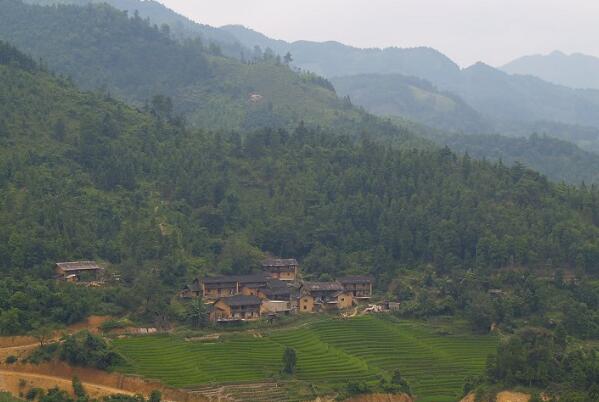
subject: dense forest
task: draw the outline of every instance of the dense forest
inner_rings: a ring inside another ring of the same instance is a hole
[[[495,135],[453,135],[436,138],[437,142],[444,144],[457,152],[468,152],[471,157],[478,159],[485,158],[496,161],[501,160],[508,165],[522,163],[535,170],[541,172],[554,181],[563,181],[573,184],[586,184],[599,183],[599,157],[596,153],[584,151],[575,145],[561,140],[543,135],[534,134],[527,138],[518,138]]]
[[[266,255],[298,258],[305,279],[328,280],[346,274],[372,274],[378,296],[403,301],[398,317],[421,318],[457,315],[475,331],[487,334],[494,327],[505,336],[496,355],[490,357],[485,375],[467,380],[464,390],[483,395],[496,388],[519,386],[545,389],[574,401],[596,401],[598,354],[591,347],[599,338],[599,194],[596,157],[558,140],[537,135],[527,138],[443,136],[443,140],[461,154],[418,137],[404,124],[377,118],[352,105],[350,98],[339,98],[330,81],[313,74],[294,71],[288,59],[260,49],[247,60],[226,59],[217,45],[182,37],[139,17],[102,5],[41,7],[10,0],[0,0],[0,38],[12,39],[19,47],[0,42],[0,335],[42,332],[77,322],[92,314],[123,316],[158,326],[188,322],[192,308],[206,325],[202,302],[183,304],[174,295],[195,276],[210,274],[243,274],[257,271]],[[53,264],[59,260],[99,260],[118,281],[97,290],[53,280]],[[102,340],[82,333],[52,347],[65,361],[107,369],[118,358]],[[450,100],[460,114],[473,112],[467,105],[420,80],[406,77],[403,83],[418,96],[434,96],[432,107],[442,107]],[[526,158],[527,165],[574,184],[556,183],[516,161]],[[57,391],[46,400],[71,400]],[[89,343],[98,348],[87,357]]]
[[[139,296],[163,287],[175,290],[198,272],[246,272],[256,267],[265,253],[300,258],[306,275],[316,278],[347,273],[375,274],[380,284],[389,283],[401,269],[418,270],[430,265],[438,275],[467,271],[490,272],[505,267],[576,270],[581,275],[599,272],[599,201],[596,187],[579,188],[553,184],[530,170],[459,157],[448,150],[403,150],[374,141],[301,126],[292,131],[264,129],[243,134],[189,130],[172,113],[168,99],[156,96],[145,111],[137,111],[105,95],[80,92],[66,80],[52,76],[11,47],[3,45],[0,72],[0,106],[5,112],[0,122],[2,147],[0,187],[0,269],[8,276],[3,285],[8,293],[30,291],[18,281],[30,275],[49,279],[53,262],[58,260],[98,258],[122,274],[125,284],[139,289]],[[3,305],[3,316],[18,306],[22,297]],[[135,304],[135,296],[113,308],[128,308]],[[111,303],[119,299],[119,293],[99,296]],[[39,319],[47,316],[41,304]],[[33,321],[24,323],[24,330],[34,325]]]

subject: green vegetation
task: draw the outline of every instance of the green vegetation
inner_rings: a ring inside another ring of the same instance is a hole
[[[456,95],[438,90],[430,82],[414,77],[397,74],[388,75],[365,74],[353,76],[337,77],[331,79],[339,95],[349,97],[354,104],[361,106],[370,112],[380,116],[391,116],[405,118],[433,128],[453,132],[484,132],[489,126],[485,119]]]
[[[10,335],[35,331],[42,345],[51,327],[74,323],[92,313],[109,314],[167,329],[173,324],[205,327],[206,312],[202,305],[186,304],[172,296],[194,277],[211,273],[241,274],[256,270],[266,254],[299,258],[305,278],[316,279],[351,274],[372,274],[378,294],[405,301],[398,316],[423,318],[448,314],[467,319],[474,329],[486,334],[493,325],[510,334],[528,323],[594,342],[599,336],[599,290],[585,281],[599,276],[599,192],[597,187],[555,184],[521,165],[510,167],[428,147],[410,148],[414,135],[356,109],[334,95],[329,82],[312,74],[297,74],[267,51],[248,65],[219,56],[216,48],[196,42],[181,44],[137,17],[131,18],[107,6],[38,8],[10,0],[0,0],[2,29],[29,42],[28,35],[54,40],[36,49],[51,52],[47,63],[105,79],[117,95],[145,105],[139,111],[102,93],[82,93],[67,79],[57,77],[11,46],[0,44],[0,333]],[[424,401],[453,401],[461,394],[464,378],[481,374],[486,356],[494,350],[495,338],[407,321],[400,323],[369,317],[346,320],[316,320],[308,325],[258,335],[251,333],[229,335],[217,343],[197,343],[164,336],[118,340],[114,344],[127,360],[121,363],[105,341],[84,333],[43,347],[38,359],[59,355],[70,363],[137,372],[178,386],[280,379],[283,353],[290,347],[297,352],[292,381],[298,389],[314,383],[318,392],[355,393],[409,388]],[[90,289],[54,281],[52,267],[57,260],[97,259],[117,276],[104,289]],[[187,127],[177,112],[220,129],[216,132]],[[150,68],[157,60],[142,60],[147,51],[181,65]],[[12,18],[36,22],[38,30],[15,25]],[[114,62],[96,60],[104,54],[116,57]],[[89,29],[79,36],[68,29]],[[80,68],[67,61],[83,60]]]
[[[0,40],[8,41],[35,58],[40,59],[52,70],[69,77],[81,87],[112,94],[138,107],[148,106],[151,99],[157,95],[167,95],[173,99],[175,114],[184,116],[188,123],[195,126],[217,130],[253,130],[259,128],[294,128],[302,122],[310,126],[334,127],[338,130],[357,136],[363,133],[369,133],[402,143],[409,134],[390,123],[374,117],[338,98],[329,82],[311,74],[294,72],[282,59],[271,52],[258,52],[244,61],[223,57],[218,46],[205,44],[198,38],[180,41],[171,36],[169,27],[152,25],[135,13],[131,16],[106,4],[40,6],[24,3],[18,0],[0,0]],[[428,142],[410,136],[413,143],[428,147]]]
[[[283,355],[283,372],[287,374],[293,374],[297,363],[297,359],[295,350],[291,347],[287,347],[284,352]]]
[[[86,331],[81,332],[73,335],[67,336],[65,340],[60,344],[59,351],[60,359],[76,366],[93,367],[101,369],[106,369],[120,363],[122,359],[118,354],[112,350],[106,342],[100,337],[92,334]]]
[[[483,373],[486,357],[496,347],[496,339],[491,336],[476,336],[460,333],[439,335],[435,327],[410,321],[396,322],[366,316],[347,320],[323,319],[301,328],[272,331],[260,337],[244,334],[231,335],[216,343],[188,342],[175,337],[163,336],[137,337],[113,341],[117,349],[129,363],[122,370],[160,379],[173,386],[189,387],[206,383],[258,381],[277,377],[285,348],[294,348],[297,356],[295,378],[313,383],[323,390],[343,390],[347,382],[364,383],[375,388],[383,377],[390,381],[395,370],[399,369],[419,400],[435,402],[454,401],[461,394],[464,378],[469,375],[479,375]]]
[[[108,369],[122,362],[122,357],[112,349],[108,343],[100,336],[94,335],[87,331],[82,331],[75,334],[66,336],[58,342],[40,346],[27,357],[26,361],[30,363],[37,364],[44,361],[50,361],[54,359],[59,359],[75,366],[90,367],[101,369]]]
[[[208,272],[245,273],[257,268],[265,252],[299,258],[306,277],[338,276],[344,273],[370,273],[378,279],[377,288],[383,293],[402,270],[415,273],[427,269],[441,277],[454,276],[458,282],[468,271],[485,277],[506,266],[525,266],[531,269],[571,269],[581,276],[599,273],[599,198],[595,187],[579,188],[554,184],[521,166],[510,168],[455,155],[448,150],[410,150],[384,145],[364,134],[361,138],[298,126],[294,131],[263,129],[241,135],[190,130],[172,116],[167,98],[155,98],[145,114],[104,95],[78,92],[72,85],[41,70],[6,61],[0,68],[0,108],[5,111],[0,120],[0,222],[0,270],[6,274],[0,284],[0,331],[17,334],[50,323],[70,324],[92,313],[133,313],[135,318],[162,326],[190,318],[184,307],[170,299],[192,277]],[[96,258],[121,274],[121,285],[98,290],[51,282],[54,261]],[[6,46],[4,60],[14,59],[14,49]]]
[[[16,398],[15,398],[9,393],[4,392],[0,392],[0,402],[19,402],[20,400]]]
[[[441,122],[444,127],[475,127],[478,119],[470,113],[472,109],[482,117],[486,126],[484,132],[526,136],[536,132],[542,133],[575,143],[585,150],[599,151],[599,121],[598,117],[599,97],[596,91],[570,89],[549,83],[534,77],[523,75],[512,76],[480,62],[463,70],[446,56],[431,48],[410,48],[360,49],[334,42],[321,42],[299,41],[292,43],[271,39],[259,33],[241,26],[227,26],[222,29],[235,36],[246,47],[260,46],[264,48],[271,47],[276,53],[283,54],[289,51],[294,57],[296,66],[318,73],[328,78],[345,81],[342,86],[361,90],[357,97],[365,101],[362,105],[386,105],[385,115],[392,110],[398,111],[397,105],[413,96],[412,89],[406,93],[401,90],[406,77],[416,77],[429,82],[439,90],[425,91],[425,95],[419,102],[407,104],[407,112],[416,117],[425,117],[426,121]],[[455,103],[456,98],[464,100],[465,104],[460,105],[458,100],[456,113],[431,113],[437,106]],[[469,123],[456,120],[456,115],[464,117]],[[477,129],[467,134],[480,134]],[[583,80],[590,74],[583,74]]]
[[[478,159],[500,160],[507,165],[521,163],[546,175],[553,181],[563,181],[574,184],[599,184],[599,155],[585,151],[573,144],[559,139],[538,135],[533,135],[528,138],[514,138],[497,135],[461,135],[439,138],[438,142],[446,145],[458,152],[467,152],[472,157]]]
[[[540,393],[541,391],[556,401],[560,400],[590,402],[598,400],[599,396],[599,388],[597,381],[599,374],[599,351],[586,348],[566,337],[564,332],[559,330],[554,333],[543,329],[535,328],[524,328],[500,344],[497,350],[497,354],[489,357],[485,374],[476,380],[470,382],[466,390],[476,389],[478,394],[484,395],[486,389],[492,388],[523,386]]]
[[[103,397],[100,400],[91,398],[86,392],[78,377],[73,377],[72,382],[72,386],[75,398],[71,397],[67,391],[56,387],[45,390],[41,388],[32,388],[28,390],[25,396],[26,400],[44,402],[134,402],[160,402],[162,397],[161,393],[156,390],[152,391],[148,399],[141,395],[136,395],[132,396],[123,394],[115,394]],[[0,402],[13,402],[22,401],[23,399],[14,398],[10,393],[0,392]]]
[[[25,0],[26,3],[42,5],[70,4],[84,6],[93,3],[106,3],[117,9],[128,12],[129,15],[134,15],[136,11],[142,19],[149,19],[151,23],[162,27],[168,24],[168,29],[162,28],[168,32],[174,37],[180,40],[193,39],[199,38],[208,45],[216,45],[227,57],[240,58],[248,57],[251,53],[249,49],[240,45],[236,38],[232,35],[223,30],[206,25],[197,23],[169,9],[160,2],[152,0]]]

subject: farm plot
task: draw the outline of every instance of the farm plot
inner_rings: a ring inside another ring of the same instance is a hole
[[[352,320],[320,322],[315,324],[312,329],[323,342],[365,361],[371,367],[375,367],[387,372],[399,369],[410,383],[414,394],[418,396],[419,401],[441,402],[458,400],[461,395],[465,376],[482,373],[487,356],[495,351],[497,343],[496,338],[489,336],[461,335],[439,335],[428,326],[414,322],[392,323],[370,317],[359,317]]]
[[[420,402],[447,402],[456,400],[460,396],[465,376],[482,373],[487,355],[494,351],[497,341],[493,336],[457,335],[440,335],[433,327],[417,322],[394,323],[370,316],[343,320],[319,320],[297,329],[276,330],[259,338],[249,334],[233,335],[216,342],[187,342],[176,337],[162,336],[135,337],[114,340],[115,347],[129,362],[119,370],[144,375],[177,387],[192,387],[206,384],[258,382],[276,378],[282,366],[282,357],[285,346],[293,347],[298,352],[295,379],[314,384],[325,390],[343,386],[352,381],[376,382],[383,374],[389,375],[398,368],[409,381]]]

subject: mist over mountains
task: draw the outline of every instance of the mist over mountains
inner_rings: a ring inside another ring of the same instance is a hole
[[[538,77],[546,81],[574,88],[587,89],[599,89],[599,58],[578,53],[568,55],[560,51],[555,51],[546,55],[534,55],[524,56],[513,61],[501,67],[503,71],[512,74],[530,75]]]
[[[28,8],[14,0],[1,0],[0,5],[4,10],[0,38],[14,43],[37,58],[41,58],[59,73],[69,75],[85,88],[104,88],[139,106],[157,92],[172,96],[175,108],[192,124],[208,128],[249,129],[265,126],[290,127],[302,121],[316,125],[333,125],[355,133],[365,131],[385,136],[406,139],[406,127],[442,145],[448,145],[459,151],[470,151],[478,157],[522,162],[558,180],[594,182],[597,178],[592,171],[599,148],[599,90],[577,89],[551,83],[530,75],[512,74],[481,63],[463,69],[442,53],[427,47],[411,48],[361,49],[334,42],[288,42],[273,39],[237,24],[217,28],[194,22],[155,1],[107,0],[108,5],[127,12],[128,18],[137,19],[138,26],[126,36],[126,18],[104,10],[108,20],[94,19],[97,10],[87,11],[88,22],[77,21],[78,11],[66,8],[66,15],[71,13],[73,21],[57,26],[49,14],[65,16],[65,10]],[[104,31],[117,20],[122,32],[94,38],[94,34],[77,36],[77,24],[95,26],[96,31]],[[69,4],[83,6],[101,2],[94,0],[26,0],[33,5]],[[38,28],[46,31],[46,35],[31,35],[32,29],[23,23],[29,15],[36,15]],[[393,119],[394,123],[374,120],[354,105],[378,116]],[[291,69],[284,67],[281,59],[289,52],[292,58]],[[535,148],[533,153],[515,152],[524,144]],[[132,55],[145,53],[161,55],[155,60]],[[72,47],[82,49],[76,58],[68,52]],[[534,133],[542,134],[533,142],[524,140]],[[249,101],[251,94],[259,95],[257,104]],[[576,144],[573,148],[552,138]],[[268,64],[254,61],[268,59]],[[560,155],[549,154],[549,148]]]

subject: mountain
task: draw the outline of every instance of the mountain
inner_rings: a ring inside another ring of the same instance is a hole
[[[354,77],[344,80],[348,82],[364,80],[364,75],[378,75],[377,81],[370,79],[369,83],[375,84],[374,94],[364,97],[367,88],[361,85],[359,99],[366,101],[361,105],[367,108],[372,105],[373,98],[377,98],[377,109],[392,110],[393,105],[382,106],[380,99],[397,99],[398,87],[391,84],[387,90],[378,86],[383,79],[390,83],[399,75],[418,77],[428,81],[443,93],[450,92],[453,98],[459,97],[487,122],[486,132],[500,132],[511,135],[530,135],[529,127],[542,126],[552,130],[546,134],[585,145],[568,136],[572,131],[576,134],[593,131],[599,128],[599,90],[579,90],[553,84],[531,76],[511,75],[482,63],[462,69],[448,58],[434,49],[424,48],[401,49],[397,48],[377,49],[360,49],[334,42],[317,43],[304,41],[289,43],[270,39],[263,35],[241,26],[226,26],[221,28],[236,36],[243,45],[250,47],[257,45],[270,48],[279,53],[292,52],[295,66],[311,71],[315,71],[329,78]],[[448,126],[455,126],[454,116],[441,115],[433,118],[429,116],[420,123],[440,121],[449,117]],[[592,144],[595,149],[599,149],[599,141]],[[381,75],[389,75],[384,79]]]
[[[243,53],[248,55],[252,52],[241,45],[234,36],[223,30],[195,22],[179,14],[168,8],[161,3],[153,0],[25,0],[25,3],[49,6],[47,5],[67,4],[83,6],[90,4],[100,4],[104,3],[122,11],[127,11],[130,16],[137,14],[144,19],[149,19],[151,23],[159,26],[168,25],[170,32],[174,38],[181,40],[200,38],[207,46],[212,43],[219,46],[224,54],[230,57],[239,58]]]
[[[348,96],[352,102],[363,107],[368,111],[377,115],[402,117],[436,129],[454,132],[486,132],[489,128],[489,124],[483,119],[479,113],[454,94],[440,91],[427,81],[418,78],[405,76],[397,74],[364,74],[355,76],[335,77],[330,79],[340,96]]]
[[[556,51],[546,55],[532,55],[519,58],[501,67],[501,70],[511,74],[529,75],[537,77],[549,82],[573,88],[586,89],[599,89],[599,58],[578,53],[567,55],[560,51]]]
[[[373,346],[382,332],[389,339],[410,328],[406,341],[386,343],[401,353],[415,341],[423,351],[436,341],[435,351],[445,353],[450,346],[458,351],[494,342],[493,338],[468,335],[463,322],[487,331],[491,325],[512,330],[527,327],[499,347],[499,358],[491,357],[485,367],[481,353],[476,366],[489,377],[489,386],[538,384],[574,394],[573,399],[595,400],[596,352],[587,352],[584,341],[597,342],[599,294],[594,279],[599,273],[599,195],[596,187],[557,185],[520,165],[509,167],[454,154],[448,149],[403,149],[354,135],[300,125],[292,130],[265,128],[248,132],[193,129],[171,114],[167,100],[158,97],[141,111],[103,93],[81,91],[69,79],[51,74],[41,65],[11,46],[0,41],[0,334],[13,336],[80,322],[92,314],[115,316],[114,324],[126,325],[119,317],[144,325],[177,326],[178,335],[144,338],[180,349],[180,333],[204,333],[187,326],[190,316],[204,318],[203,303],[187,302],[174,297],[186,282],[208,274],[249,274],[268,255],[292,256],[300,260],[304,278],[321,280],[346,274],[373,275],[379,295],[402,298],[402,328],[394,315],[367,320],[384,329],[373,332]],[[331,324],[351,322],[322,315],[307,324],[321,328],[314,336],[328,335],[316,350],[312,341],[299,345],[296,321],[290,320],[292,334],[258,346],[271,352],[269,367],[258,374],[268,380],[279,369],[281,353],[288,347],[320,352],[335,344],[326,363],[340,383],[317,388],[316,376],[296,379],[311,391],[293,389],[293,397],[350,390],[346,376],[338,376],[340,349],[349,347],[343,330],[331,331]],[[56,281],[51,267],[58,260],[99,259],[119,279],[97,288]],[[107,352],[116,360],[124,349],[110,349],[100,336],[82,335],[88,340],[69,346],[73,364],[89,364],[89,356],[108,365]],[[358,392],[373,392],[376,382],[386,392],[399,390],[382,376],[397,366],[386,362],[375,371],[358,369],[355,381],[369,379],[368,385],[357,385]],[[437,383],[432,398],[448,393],[449,400],[474,386],[481,390],[483,379],[468,377],[463,388],[460,376],[451,378],[451,386]],[[389,352],[381,348],[376,356],[344,353],[355,361],[348,374]],[[363,351],[364,321],[354,321],[356,350]],[[420,381],[422,368],[419,360],[416,368],[402,367],[402,376]],[[211,387],[240,377],[223,370],[219,377],[210,377]],[[443,317],[443,327],[419,323],[414,317]],[[250,371],[257,351],[245,346],[244,364]],[[50,391],[51,400],[70,400],[66,393]],[[54,349],[41,348],[31,355],[52,357]],[[526,367],[550,367],[550,375],[529,371]],[[181,367],[176,360],[174,370],[182,375],[194,364]],[[576,280],[565,282],[563,272],[576,272]],[[438,362],[437,354],[426,352],[426,362]],[[123,359],[119,369],[130,373],[129,360]],[[255,339],[255,327],[251,325],[247,339]],[[323,372],[315,358],[314,373]],[[195,376],[189,385],[207,380]],[[230,367],[226,349],[222,363]],[[521,358],[523,348],[532,351]]]
[[[456,135],[438,139],[439,144],[448,146],[457,152],[467,153],[473,158],[500,161],[510,166],[519,163],[547,175],[551,180],[577,184],[584,182],[588,184],[599,184],[599,156],[595,153],[584,151],[572,143],[546,136],[533,135],[528,138],[518,138],[495,135]]]
[[[132,17],[105,4],[38,6],[14,0],[0,0],[0,38],[14,44],[37,59],[41,59],[52,70],[70,77],[81,87],[108,92],[141,108],[155,95],[165,95],[173,99],[174,110],[194,126],[227,130],[248,129],[263,127],[294,127],[303,122],[307,125],[334,126],[356,134],[371,133],[398,140],[409,137],[407,132],[352,106],[337,96],[329,82],[311,73],[297,73],[272,56],[265,55],[249,63],[222,56],[219,51],[196,40],[179,41],[171,36],[168,29],[158,27],[136,15]]]
[[[270,39],[264,35],[239,25],[228,25],[220,28],[232,34],[246,47],[260,46],[263,50],[270,47],[275,53],[284,54],[289,51],[294,59],[294,65],[302,69],[314,72],[327,78],[363,74],[399,74],[418,77],[436,83],[448,83],[453,81],[459,76],[460,70],[459,66],[441,53],[431,48],[424,47],[410,48],[361,49],[349,46],[336,42],[321,42],[299,41],[291,43],[279,40]]]
[[[11,47],[1,44],[0,49],[0,217],[0,271],[23,281],[25,271],[50,276],[51,261],[94,257],[110,263],[123,275],[123,285],[151,291],[152,296],[139,302],[146,307],[164,285],[175,289],[196,272],[246,272],[258,263],[264,252],[300,258],[306,275],[315,277],[349,272],[374,274],[382,284],[389,283],[399,268],[432,264],[439,273],[467,268],[493,269],[513,264],[531,267],[575,267],[599,273],[599,205],[596,190],[552,184],[539,174],[518,166],[512,168],[457,156],[447,149],[402,150],[362,138],[300,126],[293,131],[264,129],[247,134],[190,130],[155,104],[146,114],[102,94],[81,92],[65,79],[51,75]]]

